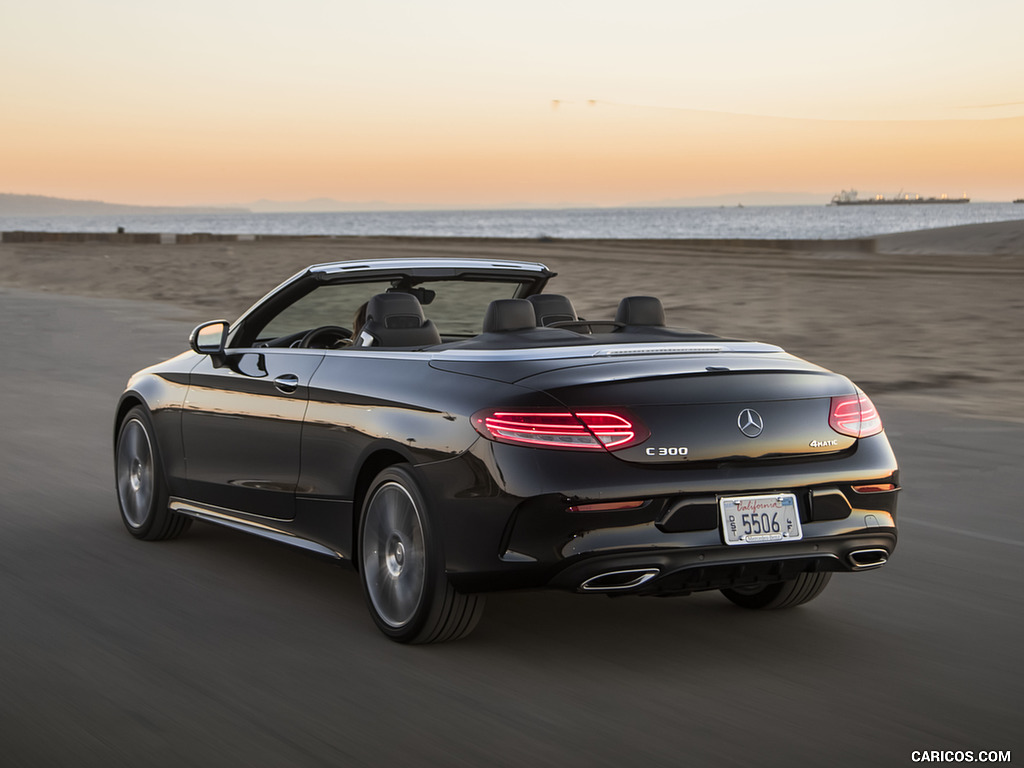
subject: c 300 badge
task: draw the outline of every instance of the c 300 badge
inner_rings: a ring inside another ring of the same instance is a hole
[[[688,447],[676,446],[671,447],[649,447],[645,449],[646,456],[654,457],[684,457],[688,456]]]

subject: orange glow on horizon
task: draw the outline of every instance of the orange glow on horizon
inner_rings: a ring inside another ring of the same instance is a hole
[[[322,127],[264,125],[245,131],[242,126],[191,126],[157,121],[117,131],[101,124],[81,125],[71,141],[23,128],[21,135],[8,133],[19,152],[0,157],[8,191],[146,204],[239,204],[273,194],[282,200],[328,197],[344,201],[493,205],[519,202],[535,205],[581,204],[622,205],[752,190],[832,192],[848,187],[933,194],[1012,195],[1024,176],[1024,154],[1019,150],[1024,120],[863,122],[798,120],[695,112],[604,112],[599,108],[550,111],[544,104],[531,112],[465,116],[452,124],[426,120],[356,125],[336,136]]]

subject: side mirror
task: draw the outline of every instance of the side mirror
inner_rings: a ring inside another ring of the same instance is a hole
[[[199,325],[190,334],[189,342],[192,350],[200,354],[218,356],[224,354],[229,325],[227,320],[216,320]]]

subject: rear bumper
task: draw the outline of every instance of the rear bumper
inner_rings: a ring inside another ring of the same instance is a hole
[[[856,448],[843,454],[806,461],[666,467],[637,466],[609,456],[523,448],[482,441],[460,459],[419,467],[433,509],[440,512],[448,574],[454,585],[465,592],[548,587],[575,591],[667,595],[789,578],[807,571],[858,571],[880,566],[895,550],[897,535],[898,468],[884,434],[860,440]],[[724,496],[782,493],[795,493],[804,537],[800,541],[725,546],[720,530],[718,500]],[[885,481],[897,490],[860,494],[854,486]],[[612,508],[578,512],[572,508],[595,503],[611,504]],[[614,508],[615,501],[641,501],[643,506]]]

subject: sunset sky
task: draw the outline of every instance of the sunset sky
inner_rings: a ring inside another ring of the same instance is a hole
[[[1020,0],[852,0],[843,4],[805,0],[690,2],[675,0],[523,0],[502,4],[476,0],[413,2],[333,0],[183,0],[159,4],[136,0],[6,0],[0,7],[0,191],[141,204],[221,204],[328,197],[344,201],[436,205],[622,205],[762,190],[823,195],[854,186],[863,192],[968,195],[979,201],[1024,197],[1024,5]]]

